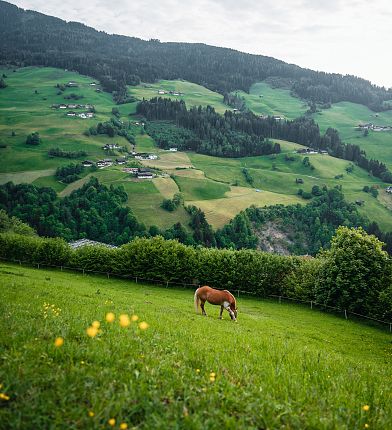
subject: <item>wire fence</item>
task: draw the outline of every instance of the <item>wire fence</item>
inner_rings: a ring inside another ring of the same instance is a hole
[[[169,286],[187,288],[197,288],[208,283],[214,284],[215,281],[204,280],[203,284],[178,281],[173,281],[158,279],[150,279],[128,274],[115,273],[90,269],[65,266],[53,265],[45,263],[34,263],[29,261],[15,260],[0,257],[1,261],[16,263],[21,266],[41,268],[54,268],[63,271],[80,272],[84,275],[89,274],[102,275],[110,278],[134,280],[135,283],[144,283],[163,286],[169,289]],[[271,294],[263,296],[255,292],[248,291],[232,288],[231,291],[236,294],[238,299],[242,295],[260,298],[272,298],[278,300],[280,304],[285,300],[299,304],[308,305],[312,309],[317,307],[322,310],[330,310],[343,315],[347,321],[349,315],[353,315],[357,317],[372,321],[384,326],[385,325],[389,328],[389,332],[392,333],[392,322],[382,320],[364,315],[345,309],[335,307],[315,301],[304,300],[280,295]],[[225,288],[214,287],[215,289],[224,290]]]

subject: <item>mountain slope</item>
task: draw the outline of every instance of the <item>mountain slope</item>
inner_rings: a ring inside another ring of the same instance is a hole
[[[289,87],[304,99],[321,102],[336,102],[344,100],[364,104],[372,109],[379,110],[387,109],[389,105],[385,102],[392,99],[392,90],[387,91],[383,88],[372,85],[369,81],[352,76],[345,76],[312,71],[265,56],[248,54],[229,49],[199,44],[175,43],[161,43],[155,40],[147,41],[135,38],[108,34],[97,31],[80,23],[70,22],[31,11],[27,11],[5,2],[0,2],[0,61],[24,65],[45,65],[71,69],[98,78],[108,91],[117,91],[116,97],[121,100],[126,96],[125,84],[137,84],[141,81],[152,82],[158,79],[173,79],[182,78],[205,86],[221,93],[229,92],[237,89],[248,91],[252,84],[274,76],[275,82]]]

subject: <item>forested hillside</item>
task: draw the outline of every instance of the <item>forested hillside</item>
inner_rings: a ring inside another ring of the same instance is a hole
[[[51,66],[70,69],[99,79],[107,91],[115,91],[115,98],[119,103],[127,100],[126,85],[135,85],[141,81],[152,82],[158,79],[174,79],[181,78],[197,83],[224,94],[237,89],[248,91],[253,83],[272,78],[275,85],[289,87],[300,97],[313,102],[330,103],[341,101],[349,101],[363,104],[378,111],[390,108],[388,101],[392,100],[392,91],[372,85],[369,81],[356,77],[312,71],[265,56],[242,53],[231,49],[221,48],[200,44],[172,43],[161,43],[156,40],[145,41],[140,39],[108,34],[97,31],[80,23],[68,22],[31,11],[25,11],[5,2],[0,2],[0,61],[18,65],[36,65]]]

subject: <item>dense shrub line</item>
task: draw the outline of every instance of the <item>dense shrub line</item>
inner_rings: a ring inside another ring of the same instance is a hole
[[[7,259],[109,273],[116,275],[165,282],[207,284],[213,287],[244,291],[263,297],[270,295],[281,295],[305,301],[312,300],[326,305],[335,306],[367,316],[382,318],[392,318],[392,268],[390,259],[382,249],[382,243],[373,236],[368,235],[361,229],[351,229],[342,226],[332,242],[331,249],[322,253],[318,258],[288,257],[251,250],[232,250],[186,246],[174,240],[166,240],[161,237],[149,238],[137,238],[131,242],[115,249],[107,248],[103,246],[91,246],[72,250],[64,240],[58,238],[50,239],[6,233],[0,235],[0,257]]]

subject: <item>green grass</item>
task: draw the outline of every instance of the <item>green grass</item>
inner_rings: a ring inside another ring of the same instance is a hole
[[[227,110],[231,110],[231,108],[223,103],[223,96],[204,87],[193,83],[181,80],[161,80],[154,84],[143,84],[133,87],[128,87],[129,93],[141,100],[144,98],[149,99],[156,97],[165,97],[173,99],[184,100],[188,108],[192,106],[205,106],[209,105],[214,107],[217,112],[223,113]],[[183,96],[174,96],[170,94],[162,95],[158,94],[158,90],[181,92]]]
[[[373,123],[377,125],[392,125],[392,110],[379,113],[377,118],[374,112],[365,106],[348,102],[341,102],[332,105],[330,109],[323,110],[313,116],[315,120],[320,126],[321,130],[324,131],[329,127],[333,127],[337,129],[344,141],[350,143],[358,145],[366,151],[368,158],[373,158],[385,162],[392,170],[392,132],[376,132],[370,131],[368,136],[364,137],[361,131],[354,130],[361,123]]]
[[[302,115],[307,111],[308,107],[306,103],[298,98],[291,95],[289,89],[273,88],[268,84],[264,82],[259,82],[252,85],[249,91],[249,94],[242,91],[238,91],[237,94],[245,99],[246,106],[256,114],[259,115],[277,115],[285,117],[287,119],[294,119]]]
[[[225,184],[221,184],[207,179],[198,179],[179,176],[174,177],[180,191],[184,195],[184,199],[188,201],[197,200],[205,200],[216,199],[224,197],[224,194],[230,190],[230,187]]]
[[[1,400],[0,416],[1,428],[87,428],[92,429],[109,428],[108,420],[115,417],[117,429],[122,421],[137,429],[257,429],[363,429],[366,423],[372,429],[391,430],[392,408],[390,393],[392,345],[388,332],[295,305],[244,298],[238,299],[239,316],[237,324],[232,323],[227,315],[218,321],[218,308],[207,304],[208,318],[193,313],[193,291],[172,288],[168,289],[101,277],[79,275],[56,271],[31,269],[1,262],[0,269],[2,276],[0,334],[1,359],[0,374],[1,391],[10,397],[9,401]],[[150,325],[146,331],[139,330],[134,322],[129,328],[120,328],[118,323],[105,323],[106,312],[135,314]],[[101,321],[101,332],[95,339],[86,336],[86,329],[94,320]],[[45,302],[60,309],[58,317],[50,310],[44,319]],[[64,338],[64,345],[56,349],[53,341],[59,336]],[[216,373],[215,382],[210,381],[210,372]],[[370,406],[367,412],[362,409],[364,405]]]

